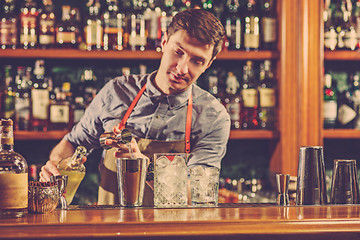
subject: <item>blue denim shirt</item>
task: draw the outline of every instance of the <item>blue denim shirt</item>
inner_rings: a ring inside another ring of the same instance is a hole
[[[147,84],[146,89],[133,110],[126,124],[126,128],[130,130],[134,136],[142,138],[170,141],[185,139],[185,128],[187,109],[187,102],[190,88],[181,93],[173,95],[164,95],[156,88],[152,82],[155,78],[156,72],[145,75],[140,75],[120,76],[108,82],[99,92],[86,110],[84,115],[80,121],[64,138],[74,145],[82,145],[89,150],[96,148],[100,148],[99,139],[101,134],[105,131],[112,131],[113,127],[119,124],[128,108],[135,97],[145,83]],[[221,160],[224,156],[226,152],[226,147],[230,130],[230,117],[223,105],[214,97],[209,93],[195,85],[192,85],[193,105],[191,133],[191,150],[188,165],[203,164],[220,168]]]

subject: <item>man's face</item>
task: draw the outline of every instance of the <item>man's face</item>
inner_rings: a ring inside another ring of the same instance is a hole
[[[194,38],[190,38],[185,30],[179,30],[169,37],[165,35],[162,41],[162,50],[163,54],[158,72],[155,78],[155,82],[156,84],[164,94],[173,94],[182,92],[191,86],[199,77],[211,64],[213,60],[212,55],[214,46],[209,44],[205,45],[199,42]]]

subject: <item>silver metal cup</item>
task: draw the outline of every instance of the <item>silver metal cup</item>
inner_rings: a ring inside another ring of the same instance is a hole
[[[120,205],[124,207],[137,207],[142,206],[143,201],[144,191],[146,181],[147,159],[145,158],[116,158],[117,168],[117,174],[119,190]]]
[[[68,176],[66,175],[58,175],[56,176],[50,176],[50,181],[52,182],[56,182],[59,190],[59,203],[57,207],[58,208],[63,209],[61,210],[65,210],[68,208],[68,204],[65,198],[64,193],[65,189],[67,185],[68,180]]]
[[[356,160],[335,159],[334,162],[333,170],[331,191],[330,200],[331,204],[359,204],[359,188],[357,179],[357,175]]]
[[[323,152],[323,146],[305,146],[300,148],[299,156],[299,160],[297,180],[296,205],[323,205],[327,204],[327,197],[325,175],[325,170]]]

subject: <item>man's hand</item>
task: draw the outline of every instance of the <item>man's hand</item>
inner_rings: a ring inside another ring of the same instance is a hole
[[[43,165],[39,174],[41,183],[42,182],[45,182],[50,181],[50,176],[56,176],[61,174],[57,168],[57,162],[49,160],[49,162],[48,160],[44,166]]]

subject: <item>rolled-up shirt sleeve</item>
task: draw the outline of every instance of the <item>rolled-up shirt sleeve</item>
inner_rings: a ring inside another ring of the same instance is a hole
[[[109,91],[112,82],[109,82],[100,90],[86,110],[83,116],[80,121],[76,124],[70,132],[63,137],[75,146],[81,145],[87,148],[88,150],[98,148],[100,147],[99,139],[101,134],[104,132],[103,123],[102,125],[103,112],[106,111],[104,102],[111,101]]]

